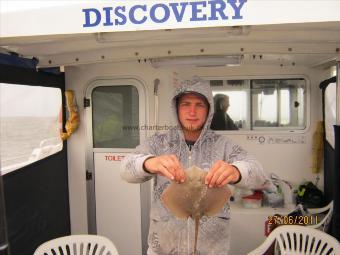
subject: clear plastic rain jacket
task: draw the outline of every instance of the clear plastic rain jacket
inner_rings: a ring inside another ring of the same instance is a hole
[[[208,100],[210,108],[207,120],[198,139],[190,151],[185,141],[183,133],[180,128],[174,128],[164,134],[156,134],[147,139],[145,143],[140,145],[136,148],[134,153],[126,157],[122,163],[122,178],[128,182],[135,183],[141,183],[154,178],[153,192],[150,216],[150,225],[148,241],[149,245],[148,254],[166,255],[175,254],[192,254],[193,250],[194,236],[194,223],[190,218],[188,221],[179,219],[172,215],[162,203],[160,197],[165,188],[170,184],[170,180],[162,176],[150,174],[143,170],[143,164],[145,160],[151,156],[156,156],[168,154],[175,154],[184,168],[195,165],[208,171],[213,164],[218,160],[223,160],[237,167],[241,173],[242,179],[235,187],[253,189],[261,186],[265,183],[266,178],[261,165],[249,154],[239,146],[235,144],[226,137],[215,133],[209,128],[213,117],[214,109],[212,94],[209,83],[198,79],[196,80],[183,82],[175,91],[175,95],[172,101],[172,109],[178,124],[176,104],[176,96],[184,92],[194,91],[204,95]],[[219,214],[213,217],[202,217],[200,223],[198,238],[198,254],[203,255],[224,255],[228,254],[229,246],[229,230],[230,208],[227,202]]]

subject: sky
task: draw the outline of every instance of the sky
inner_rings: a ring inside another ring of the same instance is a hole
[[[31,117],[55,117],[59,115],[60,109],[62,103],[61,90],[57,88],[53,88],[36,86],[28,86],[0,83],[0,117],[16,117],[20,116]]]

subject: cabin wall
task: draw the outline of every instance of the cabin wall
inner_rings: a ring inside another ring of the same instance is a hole
[[[94,80],[98,78],[120,78],[124,77],[135,78],[145,83],[148,96],[148,125],[154,125],[154,105],[153,86],[155,78],[160,80],[159,97],[159,120],[158,125],[171,125],[170,99],[172,94],[172,82],[174,78],[174,71],[178,72],[178,77],[189,78],[194,75],[198,75],[202,77],[221,78],[244,78],[257,77],[278,78],[282,76],[289,77],[289,75],[303,75],[310,83],[311,101],[309,105],[310,117],[310,125],[305,131],[296,133],[283,133],[252,131],[248,132],[236,131],[227,135],[257,157],[267,172],[274,172],[284,179],[289,181],[296,185],[305,180],[315,181],[316,175],[311,173],[312,157],[312,137],[316,126],[316,122],[322,119],[321,92],[318,87],[320,82],[329,77],[328,71],[307,68],[298,66],[292,67],[254,66],[228,67],[155,69],[147,63],[128,62],[114,63],[84,65],[65,68],[66,89],[74,89],[79,108],[81,124],[78,130],[68,141],[68,157],[71,228],[73,234],[87,232],[87,206],[86,202],[85,157],[87,143],[86,120],[82,103],[87,86]],[[251,135],[276,136],[280,135],[291,136],[304,136],[306,144],[268,144],[262,145],[251,139]],[[319,186],[323,189],[323,175],[321,172]],[[151,135],[154,131],[150,131],[147,135]]]

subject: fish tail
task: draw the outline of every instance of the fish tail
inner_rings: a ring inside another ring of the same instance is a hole
[[[201,217],[197,216],[195,218],[195,234],[194,249],[194,255],[197,255],[197,246],[198,234],[199,224],[200,218]]]

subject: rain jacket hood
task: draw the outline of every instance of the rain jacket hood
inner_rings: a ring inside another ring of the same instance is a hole
[[[197,94],[205,98],[209,105],[209,110],[207,118],[202,130],[200,136],[198,140],[205,134],[210,127],[211,123],[214,113],[214,104],[213,100],[211,87],[209,82],[201,79],[199,77],[195,77],[191,80],[185,80],[175,89],[173,98],[171,102],[171,107],[173,115],[177,123],[178,130],[181,130],[181,126],[179,122],[178,117],[177,100],[183,95],[192,93]]]

